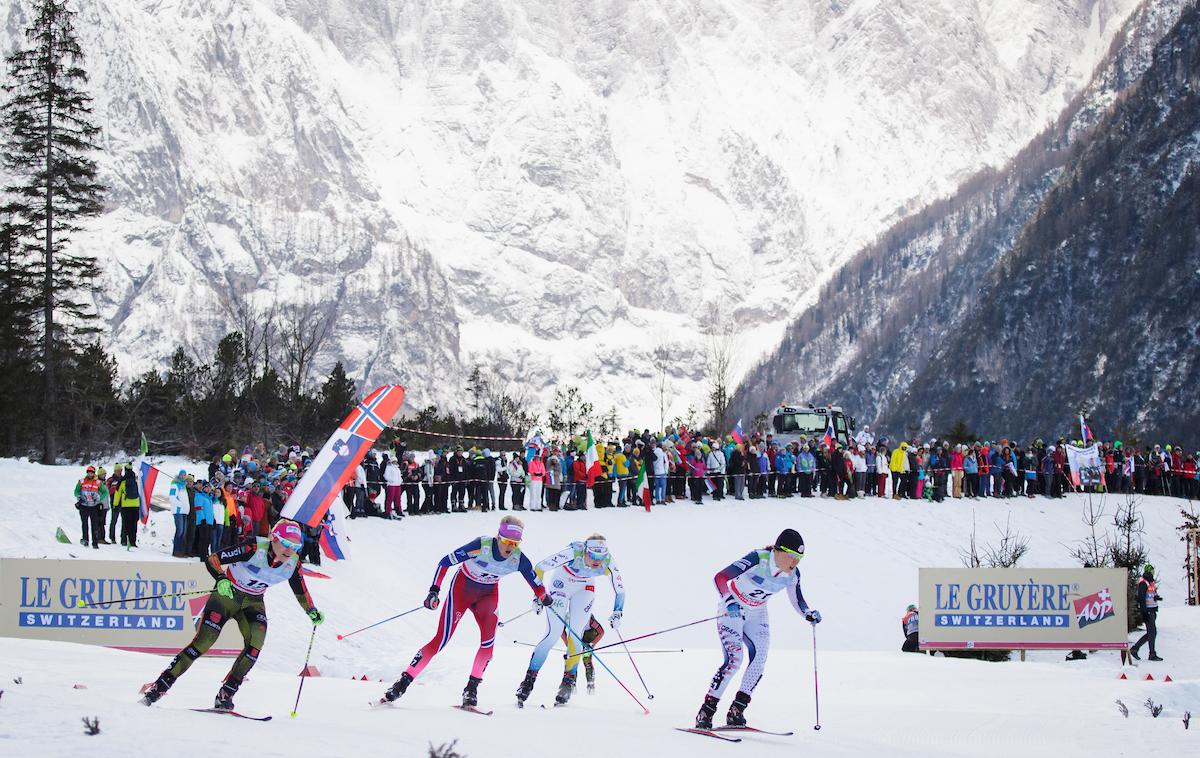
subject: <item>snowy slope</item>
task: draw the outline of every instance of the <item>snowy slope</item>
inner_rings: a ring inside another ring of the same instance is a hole
[[[1180,755],[1195,741],[1178,723],[1185,709],[1200,714],[1200,613],[1183,606],[1182,547],[1175,537],[1178,501],[1147,498],[1145,542],[1160,572],[1165,605],[1160,617],[1162,665],[1145,663],[1133,676],[1172,674],[1173,684],[1119,680],[1116,656],[1098,653],[1085,662],[1065,664],[1060,653],[1033,654],[1027,663],[992,664],[899,654],[898,617],[915,596],[918,566],[956,565],[975,511],[981,541],[993,539],[993,523],[1007,518],[1032,540],[1027,566],[1070,566],[1066,545],[1083,536],[1079,500],[925,504],[820,500],[668,506],[649,514],[638,510],[528,514],[526,549],[535,559],[597,529],[607,535],[628,584],[626,637],[713,614],[712,574],[728,561],[769,540],[785,525],[800,528],[809,548],[802,569],[806,596],[827,618],[818,628],[822,731],[813,733],[811,633],[783,600],[774,601],[771,659],[749,714],[764,728],[795,729],[795,738],[750,739],[754,749],[777,756],[808,749],[822,755],[988,756],[993,755]],[[636,649],[684,648],[685,654],[641,654],[638,664],[656,698],[647,701],[626,658],[600,654],[651,710],[648,717],[599,669],[597,695],[579,692],[568,709],[517,711],[510,703],[531,651],[514,643],[539,639],[542,621],[531,615],[499,630],[495,657],[481,689],[482,703],[497,712],[489,719],[453,711],[479,636],[470,618],[393,712],[372,712],[364,706],[395,678],[436,627],[433,615],[423,611],[338,643],[334,636],[419,604],[440,553],[496,526],[492,513],[352,523],[354,561],[321,567],[331,580],[310,580],[310,589],[329,619],[318,635],[312,659],[326,676],[306,681],[298,719],[288,720],[308,637],[308,623],[285,589],[270,592],[271,628],[261,659],[237,698],[243,711],[276,715],[265,725],[183,711],[209,704],[229,661],[200,661],[152,711],[133,704],[137,688],[160,670],[166,659],[65,644],[7,640],[0,647],[4,694],[0,739],[18,755],[67,755],[85,749],[120,755],[162,740],[182,756],[237,749],[251,739],[263,755],[293,754],[300,740],[311,753],[421,755],[425,744],[460,739],[460,751],[474,758],[505,755],[556,756],[577,740],[609,755],[718,755],[729,747],[669,729],[690,722],[721,655],[709,623],[630,646]],[[0,513],[0,556],[121,557],[165,551],[166,517],[155,516],[143,551],[87,550],[52,542],[53,526],[61,524],[74,534],[75,514],[63,492],[72,472],[0,460],[0,476],[17,502],[40,502],[40,509],[5,507]],[[531,594],[512,577],[501,586],[501,619],[525,611]],[[550,702],[557,677],[551,657],[531,702]],[[77,719],[99,714],[104,735],[85,738]],[[1140,705],[1148,696],[1167,705],[1163,717],[1153,721]],[[598,589],[597,616],[606,616],[612,593]],[[1120,719],[1113,701],[1119,697],[1132,709],[1129,720]],[[373,681],[352,683],[349,677],[366,674]],[[181,744],[179,734],[206,736]]]
[[[671,349],[682,371],[693,365],[699,329],[721,318],[749,337],[738,370],[778,341],[784,324],[847,255],[983,166],[1001,165],[1057,114],[1086,79],[1137,0],[840,0],[836,2],[693,0],[663,4],[610,0],[435,0],[403,4],[343,0],[80,0],[80,25],[104,140],[110,210],[82,243],[105,263],[99,307],[124,348],[120,368],[125,376],[162,362],[180,342],[203,356],[244,312],[269,313],[282,301],[316,301],[339,314],[334,339],[318,371],[342,356],[355,378],[405,383],[416,406],[455,404],[453,381],[477,363],[545,400],[561,376],[582,384],[599,409],[616,400],[630,422],[648,415],[653,402],[612,377],[636,380],[656,346]],[[23,13],[14,3],[0,11],[0,51],[14,44]],[[698,375],[678,376],[679,413],[698,396]]]

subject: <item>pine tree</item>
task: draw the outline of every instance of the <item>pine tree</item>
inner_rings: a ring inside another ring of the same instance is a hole
[[[82,66],[83,54],[74,29],[74,14],[62,0],[37,0],[34,21],[25,31],[29,46],[7,57],[8,77],[2,87],[9,97],[0,110],[0,126],[3,132],[3,164],[14,181],[4,189],[22,227],[28,230],[18,254],[21,258],[40,256],[41,282],[37,300],[42,313],[41,356],[43,383],[43,461],[54,461],[59,364],[71,337],[87,332],[86,323],[95,317],[83,298],[97,269],[93,258],[70,251],[70,236],[81,219],[101,212],[101,186],[96,179],[96,165],[91,156],[99,130],[91,121],[91,99],[84,89],[88,77]]]
[[[329,376],[320,389],[316,404],[317,410],[315,417],[315,438],[321,439],[334,431],[344,418],[357,404],[357,388],[355,382],[348,377],[340,360],[334,366]]]
[[[29,387],[36,386],[37,378],[34,363],[37,345],[36,332],[37,301],[34,296],[36,273],[21,249],[22,228],[10,208],[0,209],[0,428],[4,437],[0,440],[0,454],[15,455],[28,452],[28,447],[22,448],[29,436],[29,426],[36,413],[37,403],[31,401]]]

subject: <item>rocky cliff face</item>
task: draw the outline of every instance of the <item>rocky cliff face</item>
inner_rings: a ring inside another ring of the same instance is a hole
[[[855,250],[987,165],[1002,165],[1055,116],[1086,81],[1136,1],[856,0],[644,3],[621,0],[437,0],[400,4],[371,0],[80,0],[80,27],[103,132],[110,211],[81,242],[105,263],[99,306],[115,334],[127,375],[160,362],[180,342],[206,355],[222,332],[301,300],[337,314],[336,328],[318,371],[340,357],[360,380],[405,382],[414,405],[450,404],[471,365],[544,399],[560,380],[580,384],[601,408],[614,403],[633,423],[651,415],[652,399],[628,388],[651,373],[647,356],[658,347],[675,356],[677,413],[700,394],[699,334],[719,319],[748,335],[741,365],[777,344],[786,324]],[[0,15],[11,48],[25,19],[12,5]]]
[[[975,428],[1020,437],[1068,432],[1080,406],[1092,409],[1093,427],[1111,433],[1117,426],[1195,441],[1189,385],[1195,380],[1200,319],[1182,304],[1200,294],[1200,240],[1197,236],[1197,162],[1200,158],[1200,112],[1195,108],[1197,11],[1192,0],[1147,4],[1133,16],[1091,84],[1052,128],[1027,147],[1004,171],[978,175],[952,197],[899,224],[840,271],[817,305],[790,326],[781,350],[754,370],[734,401],[740,413],[754,413],[785,396],[838,401],[892,431],[938,433],[961,417]]]

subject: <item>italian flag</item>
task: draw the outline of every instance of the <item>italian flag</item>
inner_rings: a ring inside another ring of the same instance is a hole
[[[587,444],[585,452],[585,467],[590,471],[592,465],[598,461],[598,455],[592,434],[589,429],[587,432]]]
[[[646,511],[650,512],[651,509],[652,499],[646,474],[646,470],[648,462],[643,460],[638,467],[638,472],[637,491]]]

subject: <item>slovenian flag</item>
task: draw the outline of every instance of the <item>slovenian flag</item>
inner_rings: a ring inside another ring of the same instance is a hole
[[[731,435],[734,440],[737,444],[744,444],[744,434],[741,419],[739,419],[732,430]]]
[[[346,560],[348,555],[349,541],[348,535],[341,533],[339,527],[341,521],[335,512],[336,509],[330,509],[325,515],[319,539],[319,545],[325,555],[334,560]]]
[[[331,504],[342,488],[354,476],[356,468],[402,405],[405,393],[404,388],[398,385],[384,385],[371,392],[347,417],[329,438],[289,496],[281,512],[281,516],[314,527],[320,525]]]
[[[1092,434],[1082,414],[1079,415],[1081,427],[1082,441],[1085,446],[1086,446],[1089,440],[1092,439]]]
[[[142,524],[146,524],[148,520],[150,507],[150,499],[154,490],[159,470],[144,460],[140,460],[139,473],[140,520]]]

